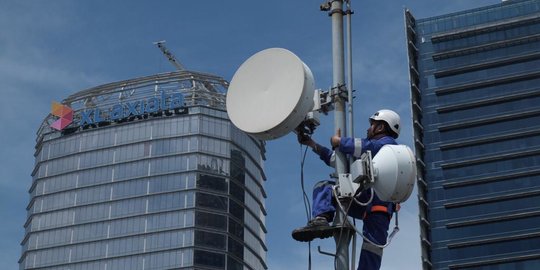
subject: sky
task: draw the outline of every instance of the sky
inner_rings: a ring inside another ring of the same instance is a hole
[[[227,1],[210,0],[204,1],[107,1],[103,0],[83,1],[15,1],[0,0],[0,120],[2,124],[0,139],[0,269],[17,269],[24,229],[34,158],[36,132],[43,119],[49,114],[52,101],[59,101],[78,91],[106,83],[175,70],[152,42],[162,40],[188,70],[211,73],[230,80],[236,70],[248,57],[261,50],[272,47],[286,48],[299,56],[312,70],[318,88],[325,90],[332,86],[331,20],[325,12],[318,11],[322,1],[297,0],[249,1],[245,0]],[[501,0],[352,0],[353,87],[356,91],[354,106],[355,134],[359,137],[365,136],[369,116],[380,108],[394,109],[402,117],[402,133],[397,142],[412,146],[409,86],[403,12],[408,7],[416,18],[424,18],[499,3]],[[306,221],[300,183],[301,148],[291,134],[267,143],[265,167],[267,177],[266,188],[268,266],[270,270],[308,269],[308,244],[293,241],[289,233],[295,228],[305,225]],[[381,269],[421,269],[417,198],[415,190],[400,212],[400,231],[385,252]],[[313,153],[308,152],[304,168],[306,188],[309,195],[314,182],[326,179],[333,169],[326,167]],[[333,239],[315,240],[312,244],[313,270],[333,269],[333,258],[316,253],[317,246],[328,252],[335,252]],[[321,124],[313,137],[326,146],[334,130],[332,114],[321,117]]]

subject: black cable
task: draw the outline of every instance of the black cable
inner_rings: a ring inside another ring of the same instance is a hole
[[[303,195],[303,199],[306,213],[306,215],[308,222],[312,219],[311,214],[311,205],[309,199],[305,190],[304,177],[304,172],[303,167],[304,169],[304,164],[308,148],[309,147],[306,147],[303,154],[301,162],[301,186]],[[302,145],[301,148],[301,152],[302,150]]]
[[[337,203],[337,204],[336,208],[340,208],[339,209],[338,211],[342,211],[344,217],[342,221],[342,224],[340,228],[338,239],[336,246],[337,247],[339,246],[342,239],[343,230],[345,229],[346,224],[350,224],[348,220],[348,213],[350,208],[352,204],[352,200],[350,200],[348,205],[345,211],[342,207],[341,203]],[[338,257],[336,256],[334,259],[334,268],[337,269],[337,261]],[[339,199],[337,195],[333,190],[333,194],[337,202]],[[349,263],[348,261],[347,264]]]
[[[306,217],[308,222],[312,219],[311,214],[311,205],[309,199],[305,190],[304,179],[304,164],[308,148],[307,145],[302,156],[302,145],[300,145],[300,153],[302,157],[301,162],[301,187],[303,195],[303,200],[306,213]],[[309,241],[308,244],[308,270],[311,270],[312,259],[311,256],[311,241]]]

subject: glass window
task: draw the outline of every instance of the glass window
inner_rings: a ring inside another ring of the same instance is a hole
[[[137,214],[141,214],[145,213],[146,207],[146,198],[136,198],[133,199],[118,201],[111,203],[111,209],[110,214],[111,218],[117,217],[126,216]]]
[[[532,134],[526,137],[523,137],[519,135],[514,135],[508,138],[504,138],[504,140],[496,140],[469,145],[462,147],[454,148],[442,151],[442,157],[444,160],[448,160],[472,157],[485,155],[499,153],[522,151],[530,149],[540,145],[540,131],[535,131],[536,134]],[[507,132],[514,132],[514,130],[507,130]]]
[[[488,124],[473,126],[466,126],[462,128],[451,130],[445,131],[440,133],[440,140],[445,141],[452,141],[457,139],[464,140],[467,138],[477,138],[481,136],[485,136],[498,134],[502,131],[511,130],[517,131],[540,127],[540,116],[535,116],[534,115],[530,116],[510,119],[505,119],[498,122]]]
[[[224,175],[229,173],[229,165],[226,159],[213,156],[202,155],[198,155],[198,163],[196,168],[189,168],[192,169],[196,169],[208,172],[214,174],[220,174]]]
[[[116,145],[124,144],[139,141],[146,140],[150,139],[150,135],[152,132],[152,127],[150,123],[130,123],[132,124],[125,125],[116,129],[117,134],[116,135]]]
[[[131,257],[123,257],[115,259],[108,261],[107,265],[107,269],[125,269],[142,270],[143,268],[143,258],[139,256],[133,256]],[[105,269],[105,267],[101,268],[99,269]],[[96,269],[97,268],[92,268],[92,269]]]
[[[221,234],[208,232],[199,230],[195,230],[195,245],[201,247],[206,247],[218,249],[222,250],[225,249],[226,245],[226,240],[225,235]]]
[[[143,195],[147,194],[147,190],[148,180],[144,179],[138,180],[131,180],[119,182],[115,183],[112,187],[112,199],[116,199]]]
[[[42,200],[41,211],[45,211],[50,210],[70,207],[75,205],[75,192],[71,191],[73,192],[65,192],[52,195],[50,195],[42,197]]]
[[[144,143],[132,144],[121,147],[115,149],[115,158],[114,162],[117,163],[125,161],[141,159],[141,158],[148,157],[150,154],[150,142],[142,142]]]
[[[244,260],[245,263],[249,265],[254,269],[266,269],[267,267],[262,265],[261,259],[248,249],[245,249]]]
[[[90,150],[114,145],[114,139],[115,137],[114,130],[110,129],[100,129],[102,130],[88,131],[82,134],[81,143],[81,151]]]
[[[164,232],[152,234],[147,237],[147,248],[146,246],[147,251],[161,250],[163,249],[180,248],[185,247],[191,244],[184,240],[187,239],[192,238],[193,230],[182,230],[180,231],[174,231]]]
[[[238,222],[230,218],[229,219],[229,233],[230,233],[238,238],[243,240],[244,238],[244,226]]]
[[[145,176],[148,176],[149,166],[149,162],[146,160],[142,160],[144,161],[140,161],[127,163],[116,165],[114,168],[114,179],[116,180],[120,179],[133,178]]]
[[[252,250],[256,252],[254,253],[260,257],[258,258],[265,258],[266,256],[266,252],[263,248],[263,243],[248,230],[246,230],[244,240],[247,246],[251,247]]]
[[[81,205],[88,204],[94,202],[102,202],[107,201],[110,199],[111,191],[111,186],[107,185],[103,185],[105,186],[100,186],[88,188],[80,189],[77,192],[77,205]]]
[[[492,161],[483,163],[471,163],[467,166],[462,166],[444,169],[444,175],[446,179],[451,179],[465,177],[469,177],[480,176],[500,172],[498,173],[510,172],[516,170],[523,170],[527,168],[534,168],[540,166],[540,154],[528,156],[529,155],[522,155],[515,157],[509,157],[505,159]]]
[[[148,216],[147,221],[147,231],[151,232],[152,231],[156,231],[175,228],[183,228],[188,227],[193,225],[190,220],[192,220],[193,212],[191,211],[176,211],[172,212],[169,212]]]
[[[88,186],[90,185],[108,182],[111,182],[113,178],[113,168],[111,167],[103,167],[99,168],[94,168],[90,170],[85,170],[80,172],[78,177],[77,179],[79,188],[80,187]]]
[[[532,77],[531,78],[514,81],[509,81],[505,83],[493,84],[488,84],[481,87],[476,87],[469,89],[466,91],[460,91],[442,95],[433,95],[429,96],[433,100],[429,100],[425,103],[431,104],[448,105],[455,104],[457,101],[461,103],[465,101],[486,99],[490,97],[497,97],[505,95],[509,95],[515,93],[521,93],[531,91],[535,91],[540,82],[540,78]],[[424,94],[423,98],[428,98],[427,94]]]
[[[225,178],[221,177],[213,176],[205,174],[200,174],[198,175],[197,186],[198,188],[211,190],[223,192],[227,192],[228,190],[227,180]]]
[[[194,170],[196,166],[196,162],[197,158],[195,155],[184,155],[180,156],[171,156],[163,158],[155,159],[151,160],[150,174],[159,174],[171,172],[180,172],[190,170]]]
[[[113,161],[114,150],[112,149],[103,149],[105,150],[92,151],[81,155],[80,158],[78,169],[82,169],[92,167],[98,166],[100,165],[111,164]]]
[[[50,148],[47,159],[49,159],[63,156],[75,153],[79,151],[80,140],[80,136],[74,135],[70,136],[65,136],[61,138],[63,139],[56,140],[52,142],[49,144]]]
[[[103,204],[99,204],[97,205],[93,205],[82,207],[75,209],[75,223],[78,224],[86,222],[93,221],[102,220],[108,218],[109,214],[109,205]]]
[[[169,175],[165,175],[149,178],[149,193],[169,192],[176,190],[185,190],[194,188],[195,178],[196,173],[183,173],[179,174]]]
[[[204,207],[219,210],[226,211],[227,209],[228,201],[226,197],[225,197],[198,192],[196,194],[196,206],[200,207]]]
[[[186,204],[192,203],[193,199],[189,199],[190,192],[176,192],[174,193],[164,194],[152,196],[148,198],[148,212],[152,212],[177,209],[182,209],[186,207]]]
[[[244,188],[237,184],[233,181],[231,181],[230,184],[230,193],[232,197],[233,198],[243,203],[245,200]]]
[[[244,251],[244,245],[240,242],[230,237],[228,239],[228,252],[229,252],[237,257],[241,259],[243,259]]]
[[[79,242],[88,241],[107,238],[108,226],[107,222],[98,222],[100,223],[95,223],[83,225],[75,226],[73,229],[73,242]],[[71,237],[71,233],[69,236]]]
[[[202,137],[197,137],[201,143],[197,144],[200,146],[200,151],[207,153],[219,155],[226,156],[229,154],[229,144],[227,141],[215,139],[215,138],[204,137],[200,136]]]
[[[35,252],[35,265],[32,267],[38,267],[45,266],[53,264],[58,264],[67,263],[69,259],[70,248],[64,247],[60,247],[58,248],[48,249]]]
[[[139,217],[134,217],[114,220],[109,222],[109,237],[115,237],[135,234],[138,233],[143,233],[145,230],[145,221],[146,223],[145,217]]]
[[[192,137],[182,137],[180,138],[175,138],[156,140],[152,141],[152,156],[156,156],[168,154],[179,153],[185,153],[190,151],[190,145],[195,139]]]
[[[230,206],[229,211],[232,215],[233,216],[240,220],[244,220],[244,208],[239,204],[232,200],[230,202]]]
[[[49,178],[42,180],[43,185],[42,189],[44,194],[58,191],[71,189],[76,187],[78,177],[76,173],[73,173],[69,174],[65,174]],[[39,185],[40,181],[39,183],[38,181],[38,187]],[[39,190],[39,188],[35,189]]]
[[[224,216],[216,214],[209,213],[198,211],[196,211],[195,216],[195,225],[198,227],[213,228],[211,229],[226,230],[227,228],[227,218]]]
[[[227,269],[230,270],[243,270],[244,268],[243,264],[237,260],[231,257],[232,256],[227,256]]]
[[[71,253],[71,260],[74,261],[87,260],[94,259],[105,258],[106,244],[103,242],[94,242],[92,243],[82,244],[74,246]]]
[[[247,213],[245,216],[245,226],[246,226],[252,230],[260,240],[264,239],[265,235],[264,231],[262,229],[262,222],[264,221],[259,220],[249,212],[247,211],[245,212]]]
[[[530,237],[532,238],[525,239],[493,243],[463,247],[461,248],[449,249],[449,256],[454,259],[457,260],[474,257],[478,257],[502,255],[506,255],[510,253],[518,253],[516,254],[527,252],[533,250],[538,250],[538,244],[540,239],[536,237]]]
[[[466,121],[470,120],[483,119],[510,114],[520,113],[524,111],[524,107],[528,110],[536,110],[540,109],[540,97],[535,97],[528,95],[530,96],[525,96],[521,99],[515,100],[508,99],[507,101],[481,106],[476,106],[472,108],[455,111],[441,114],[439,114],[439,120],[441,124],[454,123],[461,121]],[[508,97],[512,96],[501,95],[501,97],[507,96]],[[538,93],[533,94],[537,95]]]
[[[108,241],[108,252],[107,256],[118,256],[144,252],[143,251],[144,245],[144,236],[130,236],[132,237],[121,238]]]
[[[75,210],[71,209],[67,209],[69,210],[57,211],[48,213],[34,216],[32,219],[32,225],[31,227],[32,231],[37,230],[41,230],[69,225],[73,223],[73,216]]]
[[[505,263],[499,263],[495,265],[489,265],[476,267],[473,269],[478,270],[492,270],[496,267],[497,270],[507,270],[528,269],[540,269],[540,260],[536,259],[537,260],[533,259],[533,260],[520,261]]]
[[[49,162],[44,163],[48,167],[42,166],[44,165],[40,166],[40,168],[39,177],[48,176],[50,176],[66,172],[70,172],[76,170],[78,166],[79,157],[75,156],[69,156],[67,157],[61,158],[49,161]],[[41,171],[41,168],[46,168],[46,173]]]
[[[195,265],[199,265],[215,267],[221,268],[225,267],[225,255],[223,254],[200,250],[195,250],[194,253],[194,263]]]
[[[66,244],[70,244],[72,229],[67,228],[65,229],[61,229],[46,231],[35,234],[30,235],[29,242],[29,247],[36,248],[43,248],[57,245]]]
[[[193,262],[192,260],[193,254],[193,250],[187,249],[189,250],[177,250],[160,252],[156,253],[152,253],[148,256],[148,260],[146,260],[149,269],[172,269],[182,267],[192,266]],[[117,268],[120,269],[130,269],[128,268]]]
[[[535,205],[535,202],[540,202],[540,196],[533,196],[529,197],[524,197],[501,201],[492,201],[488,203],[484,203],[453,208],[451,208],[444,210],[446,218],[452,219],[459,218],[475,218],[478,216],[484,216],[495,215],[499,213],[503,213],[510,214],[516,211],[516,206],[524,206]],[[431,213],[436,219],[438,214],[434,208]]]

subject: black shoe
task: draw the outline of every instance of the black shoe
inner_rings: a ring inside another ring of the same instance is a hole
[[[305,242],[311,241],[316,238],[320,238],[322,239],[330,237],[333,235],[335,228],[330,225],[326,218],[318,216],[317,217],[308,222],[307,226],[295,229],[292,233],[292,238],[298,241]]]

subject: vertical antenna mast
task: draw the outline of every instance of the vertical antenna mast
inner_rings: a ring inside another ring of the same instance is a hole
[[[345,88],[344,46],[343,7],[344,0],[328,0],[320,6],[322,11],[328,11],[332,21],[332,43],[333,65],[333,79],[332,94],[334,102],[334,118],[335,130],[341,129],[342,134],[349,134],[346,125],[346,116],[345,109],[347,92]],[[336,244],[335,265],[336,269],[343,270],[349,270],[349,245],[354,231],[346,225],[347,215],[340,210],[335,213],[334,226],[338,227],[339,231],[334,234]],[[348,173],[348,162],[344,154],[340,152],[336,148],[336,174],[339,177]]]
[[[346,41],[347,59],[347,79],[348,101],[348,123],[347,136],[353,138],[354,138],[354,124],[353,95],[353,84],[352,61],[352,25],[351,18],[354,13],[351,9],[351,5],[350,0],[345,0],[347,8],[345,12],[347,29]],[[353,232],[352,240],[351,265],[350,269],[355,270],[356,256],[356,240],[357,238],[356,233]],[[351,166],[354,160],[351,156],[349,160],[349,165]]]
[[[177,68],[177,70],[181,70],[179,71],[185,70],[184,66],[180,63],[170,51],[166,48],[164,44],[167,41],[163,40],[162,41],[158,41],[153,43],[154,44],[161,50],[164,55],[169,61],[169,62]]]
[[[354,136],[354,126],[353,117],[354,113],[353,108],[353,84],[352,61],[352,25],[351,18],[354,13],[351,9],[350,0],[346,0],[347,9],[345,12],[346,17],[347,33],[347,41],[346,45],[347,51],[347,79],[348,101],[348,117],[349,115],[348,123],[347,136],[353,138]]]

